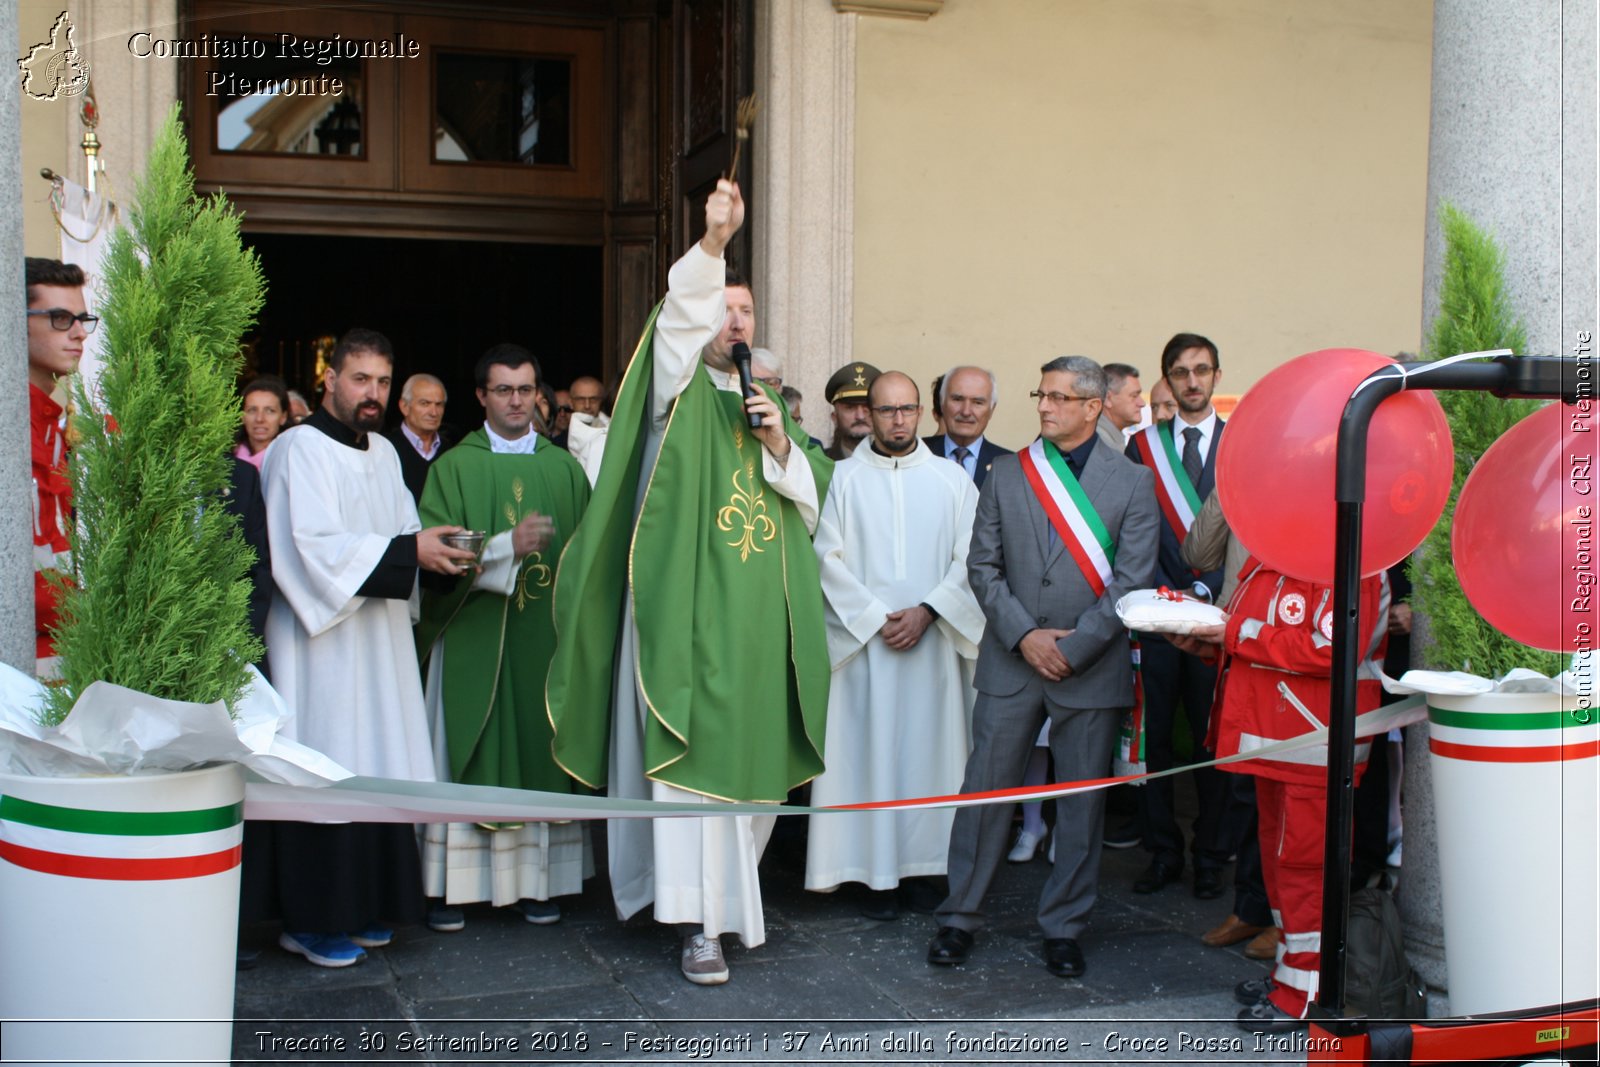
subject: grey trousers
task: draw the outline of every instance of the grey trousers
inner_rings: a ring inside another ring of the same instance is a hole
[[[1050,723],[1049,740],[1059,782],[1107,776],[1123,709],[1079,709],[1057,705],[1047,697],[1039,680],[1004,698],[979,692],[973,712],[973,745],[960,792],[971,793],[1014,787],[1022,779],[1028,755],[1047,715]],[[1087,926],[1096,898],[1102,843],[1105,792],[1100,790],[1056,800],[1056,859],[1039,904],[1038,920],[1046,939],[1077,938]],[[940,924],[975,932],[984,925],[983,900],[1009,846],[1010,804],[958,808],[952,829],[948,867],[950,895],[936,911]]]

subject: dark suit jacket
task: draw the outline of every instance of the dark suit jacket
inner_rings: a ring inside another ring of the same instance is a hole
[[[1182,559],[1180,544],[1170,525],[1163,516],[1160,523],[1161,533],[1157,573],[1159,583],[1178,590],[1189,589],[1196,580],[1204,582],[1215,599],[1219,594],[1226,576],[1221,566],[1204,572],[1197,579],[1193,570]],[[1216,458],[1226,423],[1219,417],[1202,470],[1202,476],[1195,490],[1203,503],[1214,491]],[[1129,441],[1125,455],[1136,463],[1143,464],[1136,441]],[[1173,423],[1176,436],[1175,442],[1181,455],[1183,422],[1179,419]],[[1152,479],[1152,496],[1155,491]]]
[[[969,582],[987,617],[975,675],[976,689],[992,696],[1010,696],[1040,677],[1016,649],[1027,632],[1040,627],[1074,631],[1057,643],[1074,672],[1062,681],[1043,683],[1052,700],[1070,708],[1124,708],[1134,703],[1128,632],[1115,615],[1114,602],[1129,591],[1148,587],[1155,569],[1160,520],[1153,487],[1153,472],[1098,444],[1090,453],[1079,483],[1116,544],[1112,580],[1097,598],[1071,554],[1056,536],[1015,455],[998,458],[979,499],[968,561]]]
[[[230,483],[224,491],[224,507],[240,518],[242,537],[256,554],[256,560],[248,573],[252,584],[249,606],[249,623],[252,634],[264,641],[264,626],[275,589],[271,571],[270,551],[267,534],[267,515],[258,472],[252,464],[233,456]],[[257,666],[265,676],[271,678],[265,656]]]
[[[996,458],[1013,454],[1011,450],[999,446],[985,437],[978,453],[974,482],[981,491]],[[922,439],[937,457],[949,458],[946,453],[947,435],[934,435]]]
[[[394,446],[401,462],[403,479],[415,502],[419,502],[432,461],[423,458],[405,436],[400,425],[384,430],[384,435]],[[435,461],[456,442],[440,428],[440,448],[435,454]]]

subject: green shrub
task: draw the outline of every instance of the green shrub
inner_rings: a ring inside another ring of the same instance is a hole
[[[1514,667],[1527,667],[1552,676],[1565,667],[1561,656],[1524,646],[1494,629],[1477,614],[1461,589],[1450,551],[1450,533],[1459,490],[1479,458],[1503,433],[1542,404],[1541,400],[1503,400],[1485,392],[1441,391],[1437,395],[1448,417],[1456,453],[1453,487],[1442,518],[1412,560],[1413,608],[1426,616],[1430,641],[1423,653],[1426,665],[1435,669],[1464,670],[1485,677],[1498,677]],[[1461,353],[1501,349],[1526,354],[1526,332],[1512,309],[1505,285],[1502,252],[1493,240],[1456,207],[1446,203],[1439,210],[1446,241],[1439,310],[1425,345],[1425,358],[1438,359]]]
[[[88,396],[82,378],[75,379],[71,472],[75,524],[71,536],[77,584],[65,590],[56,642],[64,684],[52,689],[45,720],[58,723],[89,684],[100,679],[162,698],[199,702],[236,702],[262,649],[248,628],[249,569],[254,555],[221,500],[231,477],[229,455],[240,415],[235,389],[241,362],[239,341],[263,304],[264,283],[256,257],[241,246],[238,218],[220,195],[198,200],[175,106],[154,145],[128,226],[114,233],[103,269],[104,368],[97,396]]]

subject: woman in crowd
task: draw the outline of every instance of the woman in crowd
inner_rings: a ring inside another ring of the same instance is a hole
[[[241,426],[236,436],[235,456],[260,469],[267,447],[289,423],[289,400],[287,387],[282,380],[274,376],[263,376],[250,381],[243,390],[243,409]]]

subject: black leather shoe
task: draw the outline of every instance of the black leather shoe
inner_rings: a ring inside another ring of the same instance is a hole
[[[1196,869],[1194,876],[1193,894],[1197,899],[1206,900],[1216,899],[1223,895],[1224,889],[1224,882],[1222,873],[1218,868]]]
[[[868,891],[859,909],[861,915],[866,918],[878,921],[892,921],[901,917],[897,890]]]
[[[966,962],[974,937],[971,932],[951,926],[944,926],[939,929],[934,938],[930,941],[927,957],[929,963],[937,965],[957,965]]]
[[[1136,894],[1147,894],[1155,892],[1167,885],[1177,881],[1181,875],[1182,870],[1181,866],[1175,866],[1158,859],[1153,861],[1134,883],[1131,890]]]
[[[1084,956],[1079,944],[1073,939],[1060,938],[1044,940],[1044,956],[1047,969],[1053,975],[1066,978],[1083,976],[1086,968]]]

